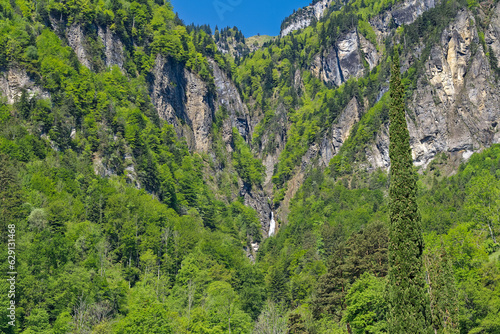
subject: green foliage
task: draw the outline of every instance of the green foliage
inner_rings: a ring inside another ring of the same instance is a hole
[[[387,324],[385,319],[387,308],[385,279],[376,277],[366,272],[353,284],[347,293],[346,300],[347,306],[342,321],[346,323],[349,323],[354,333],[384,333],[387,329]]]
[[[333,307],[330,313],[324,305],[349,305],[341,291],[342,284],[349,290],[365,272],[378,277],[383,277],[385,272],[373,272],[373,268],[384,268],[379,261],[387,261],[387,247],[373,248],[383,238],[377,221],[387,221],[388,185],[387,175],[383,170],[368,175],[356,175],[336,181],[329,176],[317,171],[309,174],[291,203],[289,221],[275,238],[268,239],[260,246],[258,262],[267,266],[274,277],[281,278],[280,284],[273,285],[273,295],[279,293],[292,305],[301,298],[293,292],[308,290],[306,285],[293,277],[309,276],[319,253],[324,262],[337,261],[335,265],[328,265],[328,274],[313,275],[318,282],[308,300],[318,319],[314,323],[319,332],[341,331],[342,326],[338,321],[339,317],[345,318],[346,311],[341,312],[341,307]],[[432,281],[442,282],[442,289],[431,295],[429,306],[435,320],[433,324],[436,329],[456,330],[453,312],[453,280],[449,276],[451,271],[456,283],[458,306],[458,326],[461,332],[495,331],[496,322],[498,286],[497,282],[498,252],[486,223],[481,220],[481,211],[468,210],[467,198],[475,192],[469,191],[483,178],[497,189],[500,164],[500,149],[498,144],[480,153],[475,154],[451,177],[436,176],[437,166],[448,161],[443,157],[436,158],[437,163],[421,176],[417,200],[422,211],[423,229],[428,233],[425,243],[431,267],[428,271]],[[435,231],[441,234],[452,269],[446,269],[446,261],[441,260],[441,242]],[[436,318],[433,313],[445,309],[450,316]],[[340,258],[336,251],[341,244],[344,249],[344,257]],[[360,189],[349,188],[355,182]],[[364,316],[371,313],[362,311],[359,315]],[[329,314],[336,315],[336,322]],[[326,304],[320,303],[323,297]],[[451,328],[445,323],[454,324]],[[491,207],[498,207],[492,202]]]
[[[41,1],[34,9],[25,1],[18,1],[14,11],[13,4],[1,2],[0,27],[0,67],[23,67],[36,83],[51,96],[45,99],[24,91],[13,107],[0,102],[0,133],[2,225],[16,222],[19,239],[18,273],[24,279],[18,282],[18,332],[166,333],[185,330],[199,322],[203,324],[200,331],[217,331],[230,325],[219,313],[217,301],[208,314],[203,310],[211,282],[224,281],[235,300],[231,310],[231,326],[234,332],[251,332],[252,317],[257,317],[265,299],[264,278],[260,268],[252,267],[242,248],[261,239],[260,222],[255,211],[238,203],[229,204],[218,199],[218,194],[204,177],[210,167],[198,154],[191,154],[172,126],[160,121],[150,101],[146,77],[151,70],[158,53],[200,75],[211,87],[213,79],[207,56],[215,57],[214,43],[208,33],[195,29],[190,31],[176,21],[170,3],[113,1],[74,3]],[[50,18],[65,25],[79,24],[85,35],[84,48],[93,55],[90,69],[81,65],[72,49],[64,44],[54,31],[39,23]],[[116,66],[106,69],[102,64],[103,53],[94,30],[96,26],[110,29],[126,48],[125,74]],[[262,166],[240,137],[238,143],[239,162],[253,183],[261,180]],[[185,291],[189,290],[188,262],[195,257],[202,259],[190,267],[197,273],[207,273],[204,279],[197,279],[196,296],[192,301],[193,314],[185,312]]]
[[[337,235],[336,245],[336,249],[331,251],[329,267],[328,272],[321,277],[317,289],[316,296],[313,300],[313,313],[318,318],[323,315],[328,314],[338,321],[346,314],[344,311],[347,305],[352,304],[352,299],[349,303],[346,293],[353,282],[358,282],[367,273],[372,273],[378,277],[384,277],[387,273],[387,254],[388,232],[386,226],[378,222],[369,225],[356,234],[351,235],[349,239],[344,242]],[[347,317],[347,322],[352,321],[357,311],[352,310]],[[378,310],[378,318],[385,316],[385,312]],[[385,306],[385,301],[380,301]]]
[[[240,176],[242,180],[250,184],[255,184],[260,185],[262,182],[264,176],[265,168],[262,164],[261,160],[255,158],[247,145],[244,140],[241,136],[236,128],[233,128],[232,133],[234,150],[232,155],[233,161],[234,166]]]
[[[376,35],[370,23],[362,20],[358,21],[358,22],[360,33],[374,45],[377,46],[377,42]]]

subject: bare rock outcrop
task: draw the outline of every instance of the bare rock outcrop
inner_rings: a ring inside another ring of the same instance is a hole
[[[375,45],[374,45],[361,34],[358,34],[359,38],[360,48],[363,54],[365,59],[369,66],[370,71],[377,66],[381,58],[381,56],[378,51]]]
[[[87,67],[87,68],[91,68],[91,64],[89,58],[90,58],[84,46],[85,36],[83,32],[82,28],[80,24],[75,23],[67,28],[66,33],[66,37],[68,41],[69,46],[75,51],[77,57],[81,64]]]
[[[500,142],[500,134],[498,130],[498,124],[500,120],[500,88],[495,82],[488,59],[479,41],[474,15],[469,10],[461,10],[454,21],[442,32],[440,45],[434,46],[426,62],[425,71],[419,81],[407,110],[407,122],[410,133],[414,162],[418,166],[426,166],[438,153],[443,152],[468,158],[472,152]],[[387,129],[381,129],[375,142],[367,153],[369,163],[374,167],[389,167]],[[490,28],[490,39],[493,43],[500,38],[499,32]]]
[[[153,81],[151,85],[151,100],[161,118],[174,125],[179,135],[186,138],[187,143],[190,148],[195,150],[204,152],[208,151],[211,146],[211,127],[213,119],[214,109],[213,98],[210,93],[207,84],[197,75],[185,69],[182,65],[170,60],[163,58],[165,57],[157,56],[153,70]]]
[[[357,99],[353,98],[339,116],[330,129],[324,136],[317,151],[319,155],[319,165],[327,167],[331,159],[337,154],[344,143],[348,138],[354,125],[360,120],[361,114]]]
[[[360,45],[358,41],[358,32],[355,30],[349,32],[342,37],[330,48],[322,54],[318,54],[312,62],[311,70],[314,75],[322,80],[326,83],[331,83],[338,87],[351,77],[360,78],[364,73],[364,67],[360,51]],[[364,45],[367,51],[369,51],[376,48],[368,41],[364,40]],[[372,55],[368,56],[378,61],[378,56]],[[372,59],[372,64],[376,65]]]
[[[300,9],[286,19],[286,23],[282,27],[280,35],[282,37],[287,35],[296,30],[302,29],[308,27],[314,20],[318,20],[322,18],[326,9],[329,7],[333,0],[321,0],[312,5],[308,6]]]
[[[28,75],[26,71],[20,68],[16,67],[12,67],[6,71],[0,73],[0,96],[5,96],[7,100],[7,103],[12,104],[16,102],[19,98],[24,90],[31,96],[36,95],[41,98],[47,98],[51,95],[35,84],[35,83]]]
[[[488,28],[485,33],[485,41],[488,47],[493,51],[497,58],[498,62],[497,66],[500,67],[500,37],[499,39],[500,33],[500,7],[498,4],[495,8],[489,24]]]
[[[223,72],[215,61],[210,60],[210,63],[213,69],[214,78],[214,82],[216,89],[216,95],[215,106],[217,110],[223,108],[228,112],[228,116],[223,125],[223,140],[228,146],[232,135],[232,128],[236,128],[240,134],[245,140],[249,139],[251,131],[251,125],[249,119],[249,114],[247,106],[243,103],[236,87],[227,74]]]
[[[97,29],[98,35],[104,47],[104,60],[106,67],[110,67],[116,65],[122,70],[125,61],[124,48],[123,44],[119,38],[110,30],[109,26],[104,27],[98,26]]]

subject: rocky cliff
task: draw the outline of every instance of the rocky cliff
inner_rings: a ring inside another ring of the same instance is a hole
[[[0,72],[0,95],[5,97],[7,103],[12,104],[17,102],[24,90],[28,93],[30,97],[35,95],[41,98],[48,98],[49,94],[40,87],[35,82],[27,73],[24,69],[17,67],[11,67],[4,72]]]
[[[499,99],[500,90],[484,49],[481,45],[474,15],[468,10],[462,9],[452,24],[443,31],[439,45],[434,46],[425,62],[425,72],[419,80],[408,107],[407,121],[410,133],[414,160],[417,166],[426,166],[440,151],[468,158],[472,152],[500,142],[500,135],[498,131],[498,124],[500,116]],[[369,162],[375,167],[389,167],[387,128],[383,128],[368,153]],[[498,3],[489,26],[488,33],[490,44],[494,44],[500,36],[494,27],[500,25]],[[417,57],[419,54],[407,55],[408,60],[412,56]]]
[[[434,45],[425,63],[425,71],[419,79],[409,104],[407,120],[410,133],[414,159],[417,166],[425,166],[440,152],[459,154],[467,158],[471,152],[499,142],[498,122],[500,117],[499,102],[499,88],[487,56],[484,49],[481,45],[475,17],[470,10],[463,9],[441,35],[439,44]],[[362,35],[352,32],[340,40],[338,49],[345,44],[344,59],[334,46],[326,55],[318,55],[311,69],[313,73],[327,82],[331,82],[337,85],[347,78],[359,75],[361,69],[358,49],[362,46],[364,57],[371,67],[377,64],[382,55]],[[418,15],[435,6],[434,0],[421,2],[411,1],[401,3],[392,10],[376,17],[371,22],[380,40],[390,33],[388,22],[392,20],[401,24],[408,24],[414,22]],[[376,140],[367,152],[367,158],[372,168],[389,167],[387,126],[382,126]],[[500,4],[496,4],[485,34],[486,46],[495,51],[499,49]],[[340,147],[343,141],[333,143],[337,140],[324,138],[323,143],[322,155],[331,158],[334,147]],[[406,69],[412,60],[421,56],[422,44],[406,55]],[[345,71],[343,64],[350,66]]]
[[[282,25],[281,30],[280,36],[283,37],[287,35],[293,31],[305,28],[309,26],[314,20],[318,20],[322,18],[324,14],[326,9],[332,4],[333,0],[320,0],[314,4],[300,9],[285,20]]]
[[[376,48],[367,40],[363,36],[363,46],[361,47],[357,30],[353,30],[342,37],[331,47],[315,57],[312,63],[311,68],[312,73],[317,77],[321,79],[326,83],[331,83],[338,87],[343,83],[352,77],[359,78],[365,74],[362,56],[360,51],[363,50],[366,56],[366,60],[373,68],[378,62],[379,56],[377,55]]]
[[[416,165],[425,167],[436,155],[443,152],[461,159],[468,158],[472,152],[500,141],[498,126],[500,116],[499,101],[500,92],[486,52],[482,46],[475,16],[469,9],[462,9],[441,35],[439,43],[435,43],[425,61],[424,70],[418,77],[416,86],[409,99],[407,120],[411,137],[411,144]],[[226,147],[230,151],[230,130],[235,126],[247,141],[252,137],[253,129],[262,116],[251,116],[232,81],[212,62],[217,93],[212,97],[208,96],[206,85],[190,74],[161,61],[155,68],[155,81],[152,98],[160,116],[177,126],[181,135],[185,136],[193,149],[210,152],[210,128],[214,111],[224,105],[231,116],[225,121],[223,130]],[[340,36],[335,43],[316,55],[311,62],[310,71],[324,82],[337,87],[352,78],[361,78],[381,63],[385,53],[384,40],[395,33],[395,28],[412,23],[424,13],[437,5],[434,0],[418,1],[411,0],[401,2],[369,20],[376,35],[377,45],[373,43],[356,28]],[[287,185],[287,190],[276,216],[280,221],[286,221],[290,201],[303,182],[310,166],[326,167],[349,137],[353,128],[363,117],[366,112],[366,102],[354,98],[339,115],[332,126],[326,130],[322,138],[308,149]],[[285,105],[280,105],[276,108],[272,126],[261,135],[258,152],[267,171],[262,190],[240,185],[240,195],[245,197],[245,203],[257,209],[260,214],[265,233],[267,233],[271,210],[268,199],[273,197],[272,177],[281,152],[285,146],[290,125]],[[366,162],[368,170],[389,167],[387,123],[382,125],[374,139],[365,149]],[[500,49],[499,20],[499,6],[497,3],[484,34],[485,47],[495,51]],[[408,69],[414,61],[422,56],[426,41],[422,42],[403,54],[403,70]],[[303,89],[301,71],[296,71],[294,81],[295,90]],[[382,85],[379,98],[387,91],[387,85]]]

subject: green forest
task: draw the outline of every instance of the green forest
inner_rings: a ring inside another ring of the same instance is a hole
[[[212,29],[208,26],[186,25],[175,13],[169,0],[0,0],[0,73],[19,68],[47,95],[23,90],[13,104],[0,96],[0,244],[2,279],[0,283],[0,331],[5,334],[124,333],[391,333],[390,275],[391,175],[387,169],[364,169],[365,147],[389,121],[392,99],[387,91],[392,63],[405,48],[394,41],[404,40],[408,49],[422,44],[422,56],[401,73],[402,102],[414,91],[431,49],[443,30],[463,7],[475,11],[483,1],[467,0],[441,1],[411,24],[393,28],[384,45],[378,42],[369,20],[395,5],[397,0],[334,1],[322,19],[283,38],[271,39],[252,52],[239,28]],[[415,196],[421,222],[422,266],[431,333],[500,333],[500,143],[473,154],[468,161],[456,165],[450,154],[440,152],[428,166],[407,171],[415,177]],[[248,139],[232,126],[229,152],[224,141],[223,125],[230,113],[223,106],[215,110],[210,134],[213,145],[211,153],[192,150],[177,129],[159,116],[150,98],[152,70],[159,55],[199,77],[207,86],[210,96],[216,96],[212,59],[234,83],[251,116],[259,120]],[[309,165],[302,183],[290,201],[288,218],[275,236],[267,237],[257,210],[245,204],[239,185],[261,192],[267,175],[262,156],[276,151],[276,139],[283,135],[282,119],[288,119],[287,140],[271,175],[272,193],[268,200],[273,209],[281,206],[289,185],[309,147],[319,142],[352,100],[363,109],[363,118],[355,124],[348,139],[326,168]],[[335,86],[318,79],[309,71],[314,57],[354,27],[385,56],[372,70],[364,62],[364,75]],[[124,48],[124,67],[107,67],[97,29],[105,27],[118,37]],[[9,325],[8,243],[15,225],[15,326]],[[82,30],[90,66],[84,66],[68,43],[65,30],[76,25]],[[483,37],[477,48],[484,48],[497,80],[500,75],[495,54],[485,45]],[[294,83],[298,72],[304,85],[299,90]],[[478,14],[477,29],[486,30]],[[259,247],[254,257],[251,250],[257,242]]]

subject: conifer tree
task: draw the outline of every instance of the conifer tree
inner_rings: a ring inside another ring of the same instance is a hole
[[[396,49],[394,53],[390,86],[391,103],[390,108],[390,149],[389,153],[391,164],[390,200],[389,261],[389,272],[388,295],[389,303],[388,328],[390,334],[409,333],[415,334],[422,333],[429,333],[431,323],[428,298],[423,269],[423,253],[424,247],[421,229],[421,225],[416,198],[417,193],[416,176],[413,167],[409,137],[405,116],[404,88],[401,83],[400,74],[399,56]]]
[[[335,320],[339,321],[342,317],[342,313],[345,308],[345,297],[350,283],[348,274],[345,270],[345,245],[340,245],[338,247],[332,256],[327,273],[320,277],[318,284],[317,293],[312,303],[312,308],[313,314],[316,318],[320,318],[322,314],[332,315]]]

